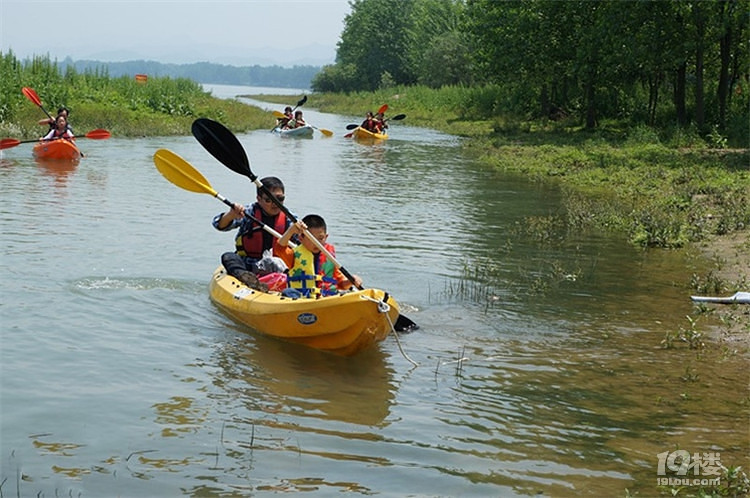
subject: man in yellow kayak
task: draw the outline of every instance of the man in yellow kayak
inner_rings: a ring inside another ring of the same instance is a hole
[[[261,189],[256,188],[256,202],[245,206],[235,203],[229,211],[216,215],[211,223],[219,231],[239,230],[235,240],[235,251],[222,254],[221,261],[228,274],[233,276],[249,287],[265,291],[268,287],[258,280],[258,276],[276,272],[283,272],[294,263],[284,248],[279,245],[275,236],[263,229],[259,221],[281,234],[289,228],[291,222],[282,211]],[[285,190],[283,182],[275,177],[267,177],[260,180],[266,189],[275,196],[277,200],[283,203],[285,199]]]

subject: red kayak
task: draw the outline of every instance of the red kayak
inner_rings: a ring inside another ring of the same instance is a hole
[[[56,140],[48,140],[42,141],[35,145],[33,149],[33,154],[35,158],[40,159],[69,160],[75,160],[80,159],[81,155],[80,151],[73,141],[65,139],[58,139]]]

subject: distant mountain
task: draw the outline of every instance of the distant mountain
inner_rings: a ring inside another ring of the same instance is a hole
[[[142,74],[153,76],[177,78],[188,78],[201,83],[305,89],[310,88],[312,78],[321,70],[321,66],[309,65],[300,65],[289,67],[283,67],[278,65],[266,66],[254,65],[241,67],[210,62],[203,62],[183,64],[163,63],[150,60],[134,60],[122,62],[105,62],[94,60],[73,60],[69,57],[58,64],[63,72],[70,65],[79,73],[90,72],[107,73],[110,77],[131,76]]]

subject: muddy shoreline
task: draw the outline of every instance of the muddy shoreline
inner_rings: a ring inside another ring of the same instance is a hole
[[[708,240],[698,243],[697,246],[706,257],[713,262],[713,273],[734,290],[725,295],[732,295],[735,291],[750,291],[750,229],[721,236],[715,236]],[[750,305],[743,304],[731,305],[712,304],[707,307],[717,319],[710,322],[717,324],[710,327],[709,334],[715,341],[750,357]]]

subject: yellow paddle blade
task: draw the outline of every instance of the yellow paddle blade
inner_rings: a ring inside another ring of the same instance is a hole
[[[157,170],[169,181],[179,187],[192,192],[206,193],[216,197],[217,193],[212,187],[204,176],[185,160],[178,155],[171,151],[166,149],[158,149],[154,155],[154,160]]]
[[[274,110],[272,114],[277,118],[278,118],[282,119],[286,117],[282,112]]]
[[[325,129],[319,129],[320,132],[324,135],[328,137],[332,136],[333,134],[333,132],[329,130]]]

